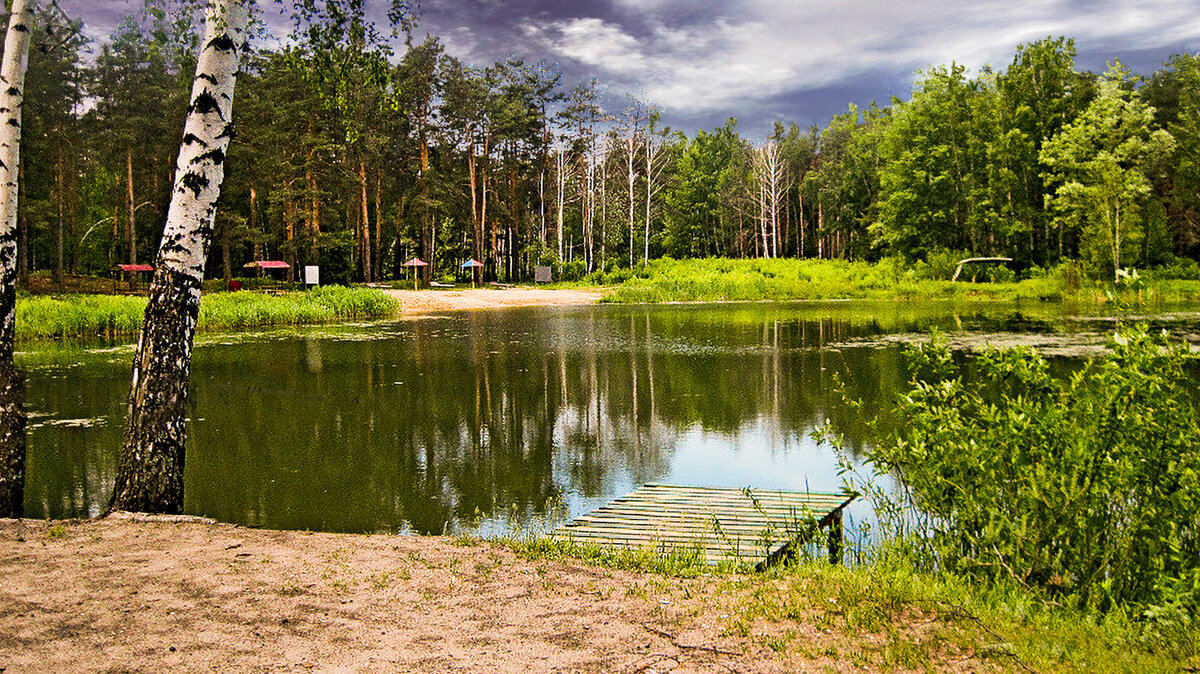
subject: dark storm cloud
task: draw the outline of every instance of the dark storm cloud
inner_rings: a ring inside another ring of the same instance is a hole
[[[1018,44],[1053,35],[1076,37],[1081,68],[1103,72],[1105,60],[1117,57],[1140,73],[1152,71],[1171,53],[1200,50],[1200,18],[1194,0],[1156,0],[1152,2],[1049,0],[1014,2],[1006,0],[887,2],[876,0],[742,0],[730,3],[701,0],[610,0],[603,2],[528,0],[424,0],[418,40],[427,32],[442,36],[449,53],[480,66],[510,55],[558,63],[568,85],[597,76],[615,100],[629,90],[663,108],[665,122],[691,132],[696,126],[711,127],[737,116],[745,133],[760,135],[777,119],[822,124],[852,102],[862,106],[909,95],[916,69],[955,61],[976,70],[987,63],[1001,69],[1009,63]],[[105,35],[116,23],[116,15],[141,5],[140,1],[60,0],[65,8],[85,16],[94,34]],[[263,3],[278,34],[288,26],[273,3]],[[372,9],[382,21],[384,2]]]

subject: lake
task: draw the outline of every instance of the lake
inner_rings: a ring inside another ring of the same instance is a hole
[[[837,303],[623,306],[611,305],[462,312],[387,323],[282,330],[200,338],[195,349],[190,392],[185,511],[254,527],[349,532],[477,533],[484,535],[543,530],[564,518],[581,514],[646,482],[838,492],[842,483],[835,454],[809,436],[828,418],[844,430],[852,450],[869,442],[860,419],[843,402],[847,394],[866,400],[870,410],[894,398],[905,382],[901,346],[887,337],[939,330],[961,335],[1040,336],[1094,343],[1112,324],[1106,320],[1061,318],[1053,307],[1028,310],[995,306],[966,310],[945,304]],[[107,503],[115,476],[130,376],[131,344],[84,348],[51,344],[25,347],[17,357],[27,375],[30,421],[26,516],[42,518],[85,517],[99,513]],[[1172,324],[1185,332],[1197,324],[1194,316]],[[850,516],[868,517],[860,504]]]

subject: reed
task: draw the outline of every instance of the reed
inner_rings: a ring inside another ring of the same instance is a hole
[[[202,297],[198,331],[216,331],[271,326],[283,326],[384,318],[395,315],[400,304],[396,299],[373,289],[330,286],[307,291],[274,296],[251,292],[213,293]],[[109,338],[135,335],[140,327],[147,300],[141,297],[101,295],[23,296],[17,300],[16,333],[20,339],[84,338],[103,337]]]

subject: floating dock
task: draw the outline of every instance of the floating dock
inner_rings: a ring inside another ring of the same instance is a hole
[[[795,553],[796,548],[814,539],[822,529],[827,530],[829,555],[832,562],[840,562],[843,540],[842,513],[854,497],[838,494],[702,487],[648,484],[556,529],[551,538],[607,547],[650,548],[663,553],[698,550],[710,565],[725,562],[750,563],[761,569]]]

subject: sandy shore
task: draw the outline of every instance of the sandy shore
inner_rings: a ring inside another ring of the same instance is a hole
[[[506,548],[487,544],[460,544],[441,538],[376,535],[367,536],[255,530],[190,518],[155,518],[118,514],[104,520],[76,523],[0,520],[0,672],[311,671],[464,672],[756,672],[795,671],[768,648],[731,634],[717,579],[670,580],[567,563],[523,561]]]
[[[407,316],[440,311],[480,309],[531,306],[559,306],[593,304],[599,301],[605,292],[601,289],[550,289],[523,287],[502,288],[488,288],[444,290],[409,290],[383,289],[389,294],[403,301],[403,314]]]

